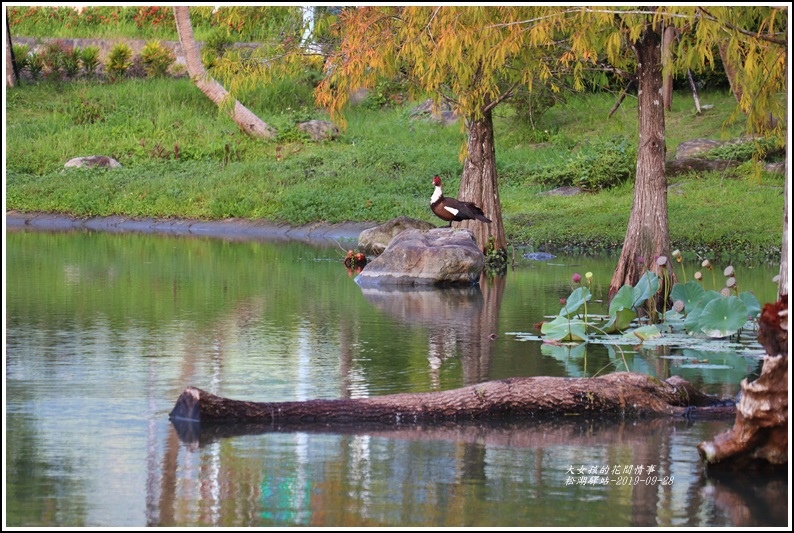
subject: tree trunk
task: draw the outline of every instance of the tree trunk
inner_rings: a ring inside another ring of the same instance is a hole
[[[19,73],[15,58],[13,54],[13,49],[10,34],[10,29],[7,11],[5,18],[7,39],[6,46],[6,65],[7,87],[14,87],[19,81]]]
[[[671,25],[666,27],[663,34],[662,49],[662,61],[663,67],[670,65],[673,59],[672,52],[672,46],[676,36],[677,31],[675,27]],[[673,83],[674,79],[672,68],[670,68],[669,72],[663,76],[663,85],[662,92],[664,105],[664,109],[668,111],[672,110]]]
[[[789,180],[786,180],[784,186],[784,202],[783,225],[783,231],[781,253],[781,263],[778,278],[778,295],[779,299],[786,300],[789,294],[788,285],[789,265],[788,265],[789,227],[788,215],[789,209],[789,199],[788,195],[789,189]],[[786,162],[786,170],[785,175],[788,175],[788,162]]]
[[[669,256],[670,245],[667,208],[667,186],[665,172],[665,129],[663,104],[659,97],[662,89],[661,46],[659,33],[649,24],[638,41],[633,46],[637,59],[638,101],[638,114],[639,136],[634,199],[622,251],[610,285],[609,294],[610,300],[624,284],[635,285],[647,269],[660,274],[655,260],[660,256]],[[663,309],[666,304],[664,297],[657,295],[657,309]],[[659,295],[669,294],[669,290],[660,287]],[[670,271],[668,278],[675,275]],[[661,282],[666,276],[660,275]]]
[[[468,139],[467,156],[464,162],[461,182],[457,199],[473,202],[482,208],[485,214],[492,222],[488,224],[475,220],[462,221],[454,224],[472,231],[480,248],[486,248],[492,237],[495,250],[506,250],[506,241],[501,212],[501,205],[498,191],[494,137],[494,131],[491,111],[489,109],[481,120],[467,120]]]
[[[694,406],[707,408],[717,406],[718,413],[724,416],[725,407],[722,402],[702,393],[680,377],[674,376],[664,381],[639,373],[620,372],[593,378],[536,377],[507,379],[486,382],[457,389],[423,393],[403,393],[360,399],[342,399],[260,403],[223,398],[191,386],[181,394],[169,416],[173,420],[188,420],[213,423],[251,423],[283,426],[302,425],[359,424],[407,425],[430,422],[496,419],[507,417],[547,417],[577,415],[592,415],[601,418],[633,418],[647,416],[685,416]]]
[[[696,109],[696,114],[699,116],[703,113],[700,105],[699,98],[696,85],[694,80],[690,69],[687,69],[687,76],[693,96],[693,99],[695,103]]]
[[[709,467],[742,470],[749,467],[774,468],[787,467],[788,461],[788,340],[787,296],[774,304],[765,304],[759,320],[759,342],[765,347],[767,354],[764,360],[761,374],[757,380],[748,383],[746,378],[741,383],[741,398],[738,404],[733,428],[715,437],[712,441],[702,442],[697,447],[699,454]]]
[[[199,48],[195,40],[187,6],[173,6],[174,14],[178,33],[185,57],[188,73],[198,88],[220,108],[225,109],[232,97],[225,88],[209,76],[201,61]],[[229,115],[242,131],[254,137],[275,138],[276,131],[239,102],[234,99],[234,104],[229,109]]]
[[[719,42],[718,48],[721,60],[722,60],[724,70],[728,79],[729,85],[738,105],[741,104],[742,94],[742,90],[741,85],[738,81],[739,67],[734,59],[729,54],[729,39],[725,39]]]

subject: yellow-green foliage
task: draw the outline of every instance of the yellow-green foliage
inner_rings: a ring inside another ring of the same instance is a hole
[[[786,90],[787,20],[785,9],[767,6],[665,6],[661,7],[611,6],[488,6],[373,6],[345,10],[340,19],[342,42],[329,61],[329,74],[319,86],[317,101],[337,116],[352,92],[362,86],[372,88],[381,78],[401,75],[413,82],[417,92],[429,92],[453,102],[460,114],[475,120],[521,85],[530,89],[537,83],[548,84],[553,92],[561,89],[557,77],[566,73],[572,76],[572,86],[580,91],[594,71],[608,69],[631,73],[637,68],[633,47],[649,25],[660,34],[668,25],[677,28],[675,47],[664,67],[666,73],[698,71],[715,66],[714,49],[727,42],[728,61],[738,69],[737,90],[741,90],[740,111],[748,115],[748,129],[759,131],[774,127],[781,131],[786,121]]]
[[[175,60],[175,55],[170,49],[166,47],[158,40],[153,40],[146,43],[140,54],[144,70],[149,77],[156,77],[165,75],[169,67]]]

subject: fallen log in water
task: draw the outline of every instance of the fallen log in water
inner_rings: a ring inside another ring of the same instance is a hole
[[[640,373],[622,372],[591,378],[540,377],[512,378],[482,383],[452,390],[423,393],[401,393],[368,398],[277,402],[250,402],[220,397],[195,387],[188,387],[180,396],[170,414],[171,420],[189,420],[203,422],[298,424],[374,423],[396,425],[441,421],[495,419],[507,417],[544,417],[582,415],[610,418],[687,415],[695,407],[715,406],[719,416],[724,416],[725,403],[696,389],[684,379],[674,376],[664,381]]]

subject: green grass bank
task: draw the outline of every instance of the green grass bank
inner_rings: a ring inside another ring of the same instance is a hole
[[[212,220],[236,218],[300,225],[315,222],[381,222],[404,215],[441,224],[428,209],[433,174],[443,176],[447,195],[456,193],[462,166],[460,155],[466,135],[460,126],[444,126],[410,116],[415,102],[383,108],[366,102],[347,111],[348,127],[333,141],[313,142],[295,127],[300,121],[325,117],[287,83],[247,93],[244,103],[280,132],[273,142],[248,138],[186,79],[152,78],[109,84],[88,81],[28,83],[6,90],[6,210],[68,214],[74,216],[120,216]],[[518,119],[511,107],[497,108],[495,119],[497,170],[508,244],[520,249],[602,254],[617,250],[622,245],[633,199],[633,177],[606,189],[570,196],[546,195],[566,175],[573,183],[610,173],[630,161],[637,144],[637,100],[629,96],[611,118],[607,118],[616,98],[612,93],[570,95],[531,124]],[[673,247],[686,254],[728,261],[778,261],[780,253],[785,176],[761,171],[758,164],[748,161],[726,171],[690,173],[668,177],[669,222]],[[697,116],[690,93],[675,94],[672,110],[666,117],[667,154],[671,159],[679,143],[696,138],[727,140],[739,137],[745,125],[740,121],[724,126],[735,105],[729,92],[701,93],[700,103],[713,106]],[[122,169],[63,169],[66,160],[86,155],[108,155],[122,163]]]

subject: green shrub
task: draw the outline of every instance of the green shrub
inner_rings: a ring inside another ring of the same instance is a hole
[[[21,72],[28,68],[31,53],[29,45],[21,45],[13,44],[12,47],[14,58],[16,62],[18,70]]]
[[[107,70],[108,75],[112,82],[124,77],[124,76],[133,64],[132,59],[133,51],[127,44],[120,42],[115,44],[108,57]]]
[[[380,80],[369,93],[361,105],[364,109],[377,110],[387,108],[401,103],[406,92],[405,84],[394,80]]]
[[[81,50],[80,60],[83,68],[88,77],[93,77],[99,64],[99,55],[100,51],[99,47],[91,45]]]
[[[166,47],[158,40],[154,40],[146,43],[140,54],[143,67],[148,77],[160,77],[165,75],[169,67],[175,60],[175,55],[170,49]]]
[[[78,47],[65,46],[63,50],[63,54],[61,59],[63,71],[66,77],[71,79],[76,77],[79,73],[81,65],[81,58],[82,50]]]
[[[708,151],[703,157],[707,159],[731,160],[743,162],[755,159],[762,159],[783,154],[781,147],[783,144],[776,138],[760,138],[758,139],[748,139],[741,142],[729,142]]]
[[[201,50],[201,56],[202,62],[206,69],[212,69],[217,63],[219,58],[223,56],[226,50],[233,44],[233,40],[227,31],[221,28],[214,28],[206,40],[204,45]]]
[[[38,80],[41,78],[44,67],[44,61],[42,55],[38,53],[31,53],[28,58],[27,63],[27,68],[33,80]]]
[[[575,186],[587,191],[593,191],[611,188],[633,178],[636,164],[636,147],[626,139],[621,137],[615,137],[606,139],[595,139],[582,146],[567,162],[560,164],[555,163],[533,170],[536,182],[554,187]]]
[[[62,75],[62,66],[64,62],[64,56],[67,49],[72,50],[66,43],[60,40],[53,40],[46,43],[40,53],[41,58],[43,65],[44,74],[47,79],[55,81],[61,79]]]
[[[544,113],[553,107],[557,103],[564,104],[565,100],[564,93],[556,93],[544,85],[540,84],[532,91],[520,91],[507,102],[515,109],[516,117],[519,121],[535,127]]]
[[[234,41],[228,33],[227,31],[220,28],[214,28],[205,41],[204,49],[207,49],[219,56],[223,54],[226,48],[232,45]]]

